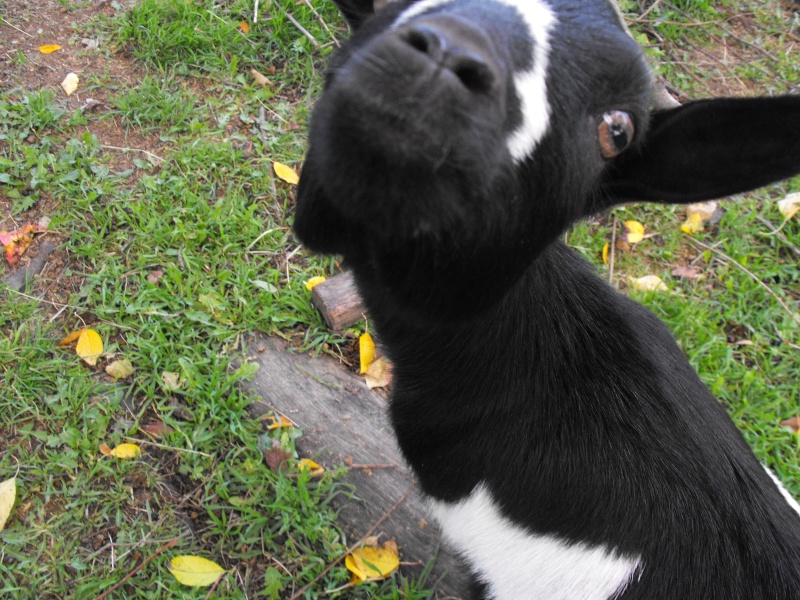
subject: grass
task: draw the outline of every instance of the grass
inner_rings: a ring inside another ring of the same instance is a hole
[[[21,294],[6,290],[0,297],[0,481],[18,472],[18,499],[7,528],[0,534],[0,594],[18,598],[96,598],[131,572],[134,576],[111,596],[121,598],[205,598],[209,591],[180,586],[165,569],[167,559],[178,554],[200,554],[231,570],[213,593],[220,598],[286,598],[323,572],[352,542],[335,526],[335,501],[351,493],[334,464],[319,478],[293,468],[293,478],[275,474],[264,463],[262,449],[276,444],[292,454],[301,431],[269,431],[246,411],[252,400],[236,384],[252,373],[240,340],[255,328],[290,338],[305,352],[347,343],[326,330],[310,304],[303,280],[336,271],[333,260],[304,255],[290,231],[294,188],[273,175],[272,160],[300,166],[310,101],[319,90],[322,65],[345,28],[329,2],[263,1],[258,25],[252,22],[252,1],[143,0],[127,13],[78,26],[77,34],[103,40],[109,69],[82,74],[90,93],[106,98],[104,111],[80,113],[53,91],[24,83],[0,92],[0,199],[14,223],[51,216],[52,239],[61,245],[52,269]],[[668,283],[670,294],[634,294],[669,324],[695,366],[741,428],[761,459],[772,467],[796,496],[800,496],[800,441],[778,422],[797,414],[798,326],[774,295],[797,312],[799,274],[788,243],[800,248],[800,228],[794,220],[776,237],[759,218],[780,224],[774,200],[800,188],[799,179],[727,204],[721,221],[694,238],[715,250],[706,250],[680,231],[682,207],[626,206],[600,222],[578,224],[568,239],[608,277],[600,250],[610,239],[614,220],[639,219],[654,236],[615,257],[614,284],[627,289],[628,277],[656,273]],[[779,60],[756,64],[716,64],[714,73],[673,66],[694,44],[716,52],[694,23],[726,18],[731,4],[675,3],[654,8],[635,30],[650,46],[655,66],[685,94],[705,95],[700,82],[739,78],[747,89],[775,92],[781,84],[765,81],[764,69],[796,82],[797,70],[781,43],[795,22],[764,2],[753,3],[754,43],[764,47]],[[314,584],[305,598],[427,598],[426,582],[396,575],[387,582],[348,587],[349,575],[340,565]],[[96,329],[105,342],[104,357],[94,369],[57,341],[83,325]],[[98,451],[132,439],[145,440],[139,460],[116,460]],[[114,382],[102,368],[123,357],[136,368],[130,378]],[[674,267],[694,261],[704,277],[685,280],[670,274]],[[65,2],[71,18],[88,12],[87,3]],[[250,68],[270,77],[271,86],[254,84]],[[114,64],[128,56],[127,77],[117,77]],[[178,546],[139,566],[175,537]],[[315,38],[313,42],[288,20],[289,13]],[[20,55],[10,68],[19,68],[37,57]],[[110,129],[126,141],[104,143]],[[164,429],[155,437],[146,433],[155,423]]]

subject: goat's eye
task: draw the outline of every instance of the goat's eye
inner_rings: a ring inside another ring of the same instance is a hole
[[[610,111],[603,114],[602,119],[598,126],[598,137],[601,153],[606,158],[612,158],[620,154],[630,145],[633,140],[635,128],[632,117],[628,113],[621,111]]]

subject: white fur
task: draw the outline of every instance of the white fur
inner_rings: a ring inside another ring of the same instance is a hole
[[[800,515],[800,504],[792,497],[788,491],[774,473],[768,468],[764,466],[765,470],[778,488],[780,492],[786,500],[789,505]]]
[[[556,17],[547,3],[542,0],[495,0],[500,3],[515,8],[523,18],[534,44],[533,65],[531,69],[514,75],[514,83],[521,105],[523,120],[519,127],[510,134],[507,144],[510,153],[515,162],[520,162],[529,157],[539,142],[548,131],[551,111],[547,95],[546,81],[550,47],[549,41],[551,32],[557,21]],[[393,24],[393,29],[419,15],[457,0],[423,0],[414,4],[402,13]]]
[[[503,516],[485,486],[481,483],[466,499],[454,504],[432,501],[431,512],[441,527],[444,539],[462,555],[478,578],[488,585],[490,596],[496,600],[608,600],[621,592],[642,568],[640,557],[623,557],[609,548],[581,543],[571,544],[554,536],[532,534]]]

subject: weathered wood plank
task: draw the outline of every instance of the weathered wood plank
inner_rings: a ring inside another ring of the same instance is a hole
[[[318,310],[331,330],[340,331],[362,319],[365,311],[361,298],[357,290],[353,276],[350,272],[344,272],[314,287],[312,291],[312,303]]]
[[[312,357],[290,352],[280,339],[257,335],[248,342],[248,355],[260,366],[254,378],[243,385],[262,399],[252,409],[258,416],[274,408],[289,417],[303,429],[304,434],[299,441],[299,449],[304,455],[317,456],[317,462],[329,467],[340,465],[350,456],[354,464],[396,465],[393,469],[351,470],[345,480],[355,487],[357,499],[339,503],[340,523],[352,542],[356,541],[396,503],[414,483],[414,478],[403,461],[386,415],[386,401],[378,394],[368,389],[362,379],[328,356]],[[435,525],[426,523],[428,516],[420,493],[416,490],[380,527],[385,539],[395,538],[400,548],[402,561],[426,563],[437,553],[439,534]],[[438,558],[429,583],[437,581],[438,598],[459,598],[466,582],[462,569],[455,558],[443,548],[438,551]]]

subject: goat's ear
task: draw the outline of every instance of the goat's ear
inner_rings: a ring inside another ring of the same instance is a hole
[[[333,0],[352,30],[358,29],[365,19],[372,15],[375,10],[375,4],[380,4],[382,0]]]
[[[359,237],[357,228],[349,222],[331,202],[321,184],[323,180],[312,149],[310,149],[305,161],[297,191],[293,228],[302,243],[312,251],[327,254],[348,254],[356,249]]]
[[[712,199],[750,190],[790,177],[800,172],[800,95],[764,98],[736,99],[727,98],[694,102],[677,108],[654,114],[642,145],[618,156],[610,166],[605,187],[613,203],[642,200],[682,203]]]

